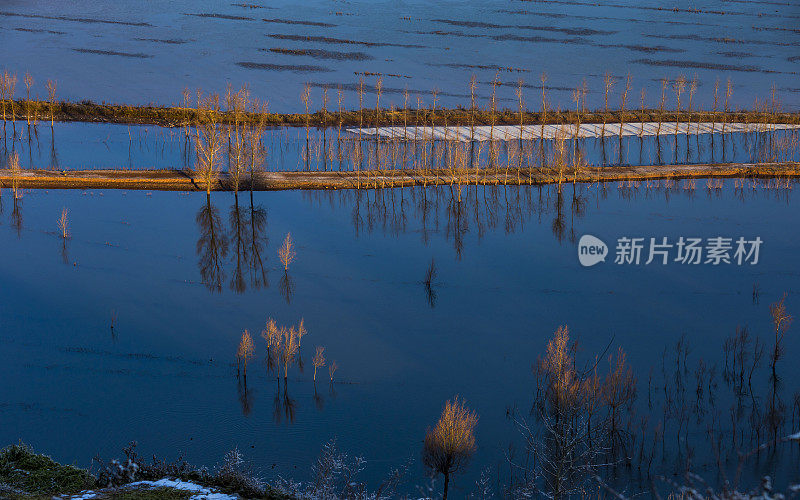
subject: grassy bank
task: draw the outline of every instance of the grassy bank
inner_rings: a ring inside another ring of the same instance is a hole
[[[584,182],[640,181],[662,179],[716,178],[800,178],[800,163],[792,162],[775,163],[674,165],[582,168],[576,172],[571,169],[509,168],[484,168],[477,171],[456,171],[445,169],[426,169],[351,171],[337,172],[256,172],[252,178],[241,181],[240,188],[260,191],[298,189],[368,189],[415,186],[454,185],[514,185],[518,184],[533,185]],[[109,189],[177,191],[206,191],[206,184],[193,173],[182,170],[84,170],[64,171],[42,170],[0,170],[0,187],[23,189]],[[221,173],[211,186],[213,191],[232,191],[234,183],[226,173]]]
[[[0,498],[12,500],[50,500],[56,498],[69,498],[83,492],[86,498],[101,500],[185,500],[203,492],[219,494],[218,498],[234,498],[268,500],[288,500],[292,498],[268,486],[257,483],[240,471],[233,471],[227,463],[216,472],[211,474],[203,469],[195,469],[182,462],[173,464],[155,461],[151,464],[141,463],[135,455],[124,464],[114,461],[105,464],[99,463],[95,471],[57,463],[48,456],[35,453],[33,449],[19,443],[0,450]]]
[[[6,109],[6,118],[22,120],[35,117],[38,121],[90,122],[155,125],[167,127],[178,127],[195,124],[201,119],[208,120],[208,113],[212,113],[219,124],[232,124],[237,120],[274,126],[382,126],[483,125],[555,124],[574,123],[653,122],[776,123],[800,124],[800,113],[750,110],[732,111],[701,111],[648,109],[632,110],[600,110],[566,111],[548,110],[543,113],[505,109],[493,111],[480,108],[422,109],[380,109],[368,108],[346,111],[318,111],[311,113],[260,113],[246,112],[237,116],[233,112],[200,110],[190,107],[147,106],[101,103],[86,100],[79,102],[54,102],[21,99],[17,100],[0,100],[0,105]]]

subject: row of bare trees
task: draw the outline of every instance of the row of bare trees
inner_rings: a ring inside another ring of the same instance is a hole
[[[264,118],[268,105],[250,97],[249,89],[245,86],[234,92],[229,85],[225,97],[225,114],[231,118],[225,123],[221,123],[222,110],[219,95],[214,93],[204,94],[198,90],[194,123],[188,122],[185,131],[187,138],[191,133],[196,154],[195,173],[209,195],[219,181],[225,160],[227,157],[227,179],[230,184],[229,189],[238,192],[246,176],[252,181],[257,172],[261,169],[266,157],[267,151],[263,138],[264,131],[266,126]],[[184,103],[188,106],[188,91],[184,90]],[[246,118],[254,115],[261,118],[256,120]]]
[[[21,111],[16,106],[15,96],[18,79],[17,75],[4,70],[0,75],[0,101],[2,105],[3,132],[5,137],[7,119],[12,121],[13,134],[15,138],[17,134],[15,121],[20,118],[20,112],[26,121],[29,135],[33,126],[35,132],[39,117],[39,107],[33,103],[37,98],[32,93],[35,81],[27,71],[22,79],[25,86],[25,99],[21,101]],[[56,101],[57,82],[53,80],[46,80],[47,106],[52,129],[54,125]]]

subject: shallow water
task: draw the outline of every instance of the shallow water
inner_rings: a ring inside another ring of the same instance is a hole
[[[531,370],[558,325],[569,325],[583,364],[623,347],[639,381],[635,417],[648,416],[651,431],[664,406],[652,386],[671,381],[676,345],[684,335],[690,345],[688,386],[700,361],[716,368],[718,429],[726,430],[736,398],[723,378],[723,343],[740,325],[771,346],[769,306],[785,293],[788,312],[796,314],[800,247],[793,181],[775,179],[636,183],[566,186],[561,197],[555,187],[485,187],[328,192],[215,193],[180,193],[104,191],[24,191],[18,200],[5,188],[0,195],[0,444],[22,440],[62,461],[88,466],[94,454],[110,459],[134,439],[142,453],[214,467],[228,450],[238,446],[259,476],[307,479],[321,446],[335,437],[342,450],[368,459],[364,478],[375,486],[389,470],[411,460],[405,493],[426,481],[419,459],[425,429],[434,424],[444,401],[459,393],[479,415],[477,456],[452,487],[462,497],[487,467],[500,484],[508,480],[506,456],[513,442],[517,461],[523,451],[520,436],[506,415],[511,408],[526,413],[536,386]],[[183,1],[141,8],[140,2],[76,2],[13,1],[0,8],[3,67],[18,74],[17,97],[25,96],[22,75],[29,70],[36,81],[31,95],[45,98],[44,81],[57,79],[59,99],[177,105],[184,87],[214,91],[245,84],[275,112],[299,111],[302,84],[312,84],[312,110],[321,106],[322,88],[329,88],[329,109],[336,108],[339,87],[349,108],[357,105],[358,76],[365,73],[366,107],[375,105],[376,72],[384,76],[381,106],[401,105],[407,88],[411,106],[432,106],[431,90],[439,88],[437,106],[469,105],[469,77],[475,73],[481,106],[486,106],[492,79],[499,74],[499,107],[517,108],[514,86],[522,78],[526,107],[538,110],[544,71],[549,108],[573,109],[572,90],[586,80],[588,108],[603,106],[603,73],[617,76],[608,106],[618,107],[625,73],[633,77],[627,108],[638,108],[643,87],[647,106],[658,106],[661,78],[698,77],[693,106],[711,108],[715,80],[734,82],[730,108],[750,107],[774,85],[783,110],[799,109],[797,4],[711,0],[675,9],[657,1],[595,4],[581,0],[458,2],[329,2],[251,4]],[[185,168],[193,163],[182,129],[118,125],[41,123],[32,136],[23,124],[1,153],[18,152],[23,168]],[[707,136],[653,139],[581,143],[590,165],[797,160],[796,134],[764,149],[764,136],[732,133],[724,147]],[[618,238],[740,237],[763,240],[757,265],[617,265],[612,257],[588,269],[578,263],[577,242],[584,233],[598,236],[614,251]],[[259,335],[269,315],[285,326],[303,319],[309,331],[300,350],[306,369],[291,368],[287,392],[264,367],[265,344]],[[658,473],[682,472],[689,451],[701,475],[717,478],[705,431],[713,410],[700,417],[692,412],[689,434],[677,438],[672,418],[665,453],[656,457]],[[799,429],[796,325],[786,334],[786,356],[779,364],[786,433]],[[302,129],[269,131],[267,169],[304,170]],[[746,475],[771,474],[779,487],[800,480],[796,446],[783,454],[759,456]],[[249,366],[246,388],[237,377],[234,357],[240,334],[247,327],[256,336],[256,358]],[[313,386],[310,359],[317,344],[341,366],[332,385],[324,368]],[[275,252],[288,231],[297,243],[298,258],[285,275]],[[764,360],[753,377],[761,410],[770,386]],[[56,220],[66,206],[72,235],[65,243],[58,235]],[[430,291],[422,283],[432,259],[439,273]],[[635,467],[616,476],[623,488],[637,472]],[[675,108],[674,92],[668,87],[666,108]],[[750,415],[737,412],[740,433]],[[741,447],[755,442],[745,434]]]
[[[318,0],[304,2],[301,10],[294,2],[234,3],[183,1],[143,8],[133,0],[110,3],[84,0],[58,4],[55,10],[49,1],[24,2],[15,0],[1,8],[0,46],[5,46],[3,66],[19,74],[18,95],[23,95],[22,74],[29,70],[37,82],[34,93],[45,97],[44,80],[58,79],[58,95],[66,99],[135,103],[180,103],[183,87],[223,92],[226,84],[249,84],[255,96],[269,101],[272,111],[301,110],[300,94],[304,83],[313,83],[312,108],[321,106],[321,87],[332,87],[329,106],[336,107],[336,88],[342,86],[349,106],[355,106],[359,73],[367,73],[368,106],[374,104],[375,73],[384,74],[384,105],[403,103],[402,90],[408,88],[412,107],[419,96],[430,107],[432,89],[439,88],[439,105],[469,105],[469,77],[476,74],[479,95],[485,99],[490,94],[490,82],[499,70],[501,107],[516,107],[513,87],[521,77],[528,86],[525,99],[531,109],[540,103],[540,73],[547,72],[551,107],[572,108],[571,91],[586,79],[591,107],[603,104],[603,74],[608,71],[620,79],[630,72],[634,82],[628,106],[638,107],[641,87],[653,107],[659,102],[659,78],[697,75],[699,84],[695,104],[711,105],[714,79],[734,81],[733,107],[751,106],[756,97],[764,99],[774,84],[786,108],[795,110],[800,102],[797,50],[800,38],[797,26],[800,11],[794,2],[749,2],[710,0],[676,8],[658,1],[601,3],[582,1],[471,1],[338,2]],[[624,82],[616,81],[612,102],[616,106]]]
[[[556,141],[550,140],[503,141],[466,143],[451,141],[389,141],[382,138],[377,155],[375,141],[335,127],[310,129],[308,153],[305,127],[274,127],[266,130],[262,137],[265,155],[260,167],[268,171],[332,170],[341,171],[357,169],[376,169],[376,157],[380,156],[381,169],[430,168],[431,162],[439,168],[466,168],[470,165],[485,167],[493,164],[528,167],[553,166],[557,163]],[[0,168],[7,168],[9,157],[17,153],[22,168],[57,170],[107,169],[195,169],[196,153],[192,129],[134,125],[82,123],[40,123],[29,128],[26,122],[7,123],[6,135],[0,141]],[[580,155],[580,167],[590,166],[776,162],[800,160],[800,135],[797,130],[719,134],[722,124],[715,124],[718,132],[711,134],[660,134],[656,136],[627,136],[622,139],[609,133],[603,138],[566,139],[563,143],[563,160],[571,169],[576,153]],[[229,171],[230,164],[227,157],[221,157],[217,168]],[[361,156],[353,156],[354,147],[361,147]],[[496,153],[495,163],[490,163],[492,147]]]
[[[368,459],[364,478],[376,483],[392,467],[414,459],[406,489],[425,481],[417,458],[424,429],[434,423],[443,401],[458,393],[482,416],[477,431],[479,449],[472,466],[455,483],[466,492],[484,467],[504,467],[503,452],[520,437],[505,416],[508,407],[529,408],[534,385],[531,369],[557,326],[567,324],[580,343],[582,360],[603,354],[608,345],[624,348],[639,380],[639,405],[644,404],[649,370],[670,357],[676,341],[684,334],[690,344],[689,366],[702,359],[721,370],[723,341],[741,324],[769,343],[771,323],[767,306],[787,291],[789,312],[796,308],[799,247],[792,184],[746,182],[743,190],[730,181],[708,190],[701,179],[692,190],[690,184],[580,185],[582,211],[573,213],[571,188],[566,186],[560,211],[555,188],[463,188],[461,205],[450,189],[361,192],[254,192],[252,206],[267,219],[258,235],[264,273],[247,258],[249,238],[237,238],[235,221],[250,221],[251,194],[233,194],[213,193],[210,208],[220,216],[212,229],[198,218],[208,207],[205,194],[104,191],[27,191],[15,204],[8,189],[3,194],[0,322],[4,361],[0,367],[0,442],[25,441],[61,460],[87,466],[92,456],[115,457],[129,441],[137,440],[141,452],[213,466],[228,449],[238,446],[262,476],[308,478],[310,465],[324,443],[335,436],[341,449]],[[758,265],[615,265],[611,259],[588,269],[579,266],[575,242],[583,233],[597,236],[613,246],[618,237],[759,237],[763,240]],[[291,369],[288,387],[291,412],[263,362],[265,347],[258,335],[269,315],[286,325],[303,318],[310,333],[301,344],[305,370]],[[256,360],[250,363],[246,394],[237,382],[234,356],[239,335],[245,327],[256,334]],[[319,372],[315,402],[309,361],[317,344],[341,366],[332,387]],[[298,258],[288,272],[292,290],[288,302],[275,250],[288,231],[296,242]],[[780,365],[787,405],[796,389],[798,336],[787,335],[787,360]],[[227,240],[227,252],[216,260],[218,275],[206,267],[211,234]],[[791,460],[762,466],[780,482],[797,475]],[[72,237],[64,246],[55,229],[61,207],[68,207]],[[439,269],[432,302],[421,282],[432,258]],[[703,429],[698,426],[690,440],[703,457]],[[721,389],[719,408],[725,413],[732,400]]]

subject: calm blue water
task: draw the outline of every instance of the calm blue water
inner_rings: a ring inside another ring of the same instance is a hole
[[[40,123],[34,127],[18,121],[15,136],[12,123],[7,124],[7,134],[0,144],[0,166],[7,168],[8,157],[17,153],[22,168],[58,170],[105,169],[194,169],[196,157],[194,138],[185,129],[135,125],[77,123]],[[729,163],[792,161],[800,159],[798,130],[716,134],[663,134],[659,136],[625,137],[621,143],[615,135],[603,139],[579,139],[577,145],[581,158],[581,169],[585,166]],[[363,151],[360,169],[375,169],[375,140],[355,141],[356,135],[334,127],[311,130],[310,153],[305,157],[306,142],[305,129],[298,127],[275,127],[264,132],[262,140],[266,153],[262,168],[269,171],[330,170],[354,170],[352,152],[358,143]],[[492,146],[487,142],[474,144],[460,143],[448,147],[446,141],[437,141],[435,146],[421,142],[387,142],[380,144],[381,168],[402,169],[429,165],[433,157],[439,168],[449,169],[461,165],[458,156],[461,150],[465,162],[485,166],[490,164],[490,147],[495,147],[499,164],[517,167],[519,160],[517,143],[498,141]],[[553,140],[541,141],[524,141],[522,157],[523,166],[539,167],[542,163],[542,149],[546,165],[556,165],[556,148]],[[565,140],[564,162],[572,166],[575,140]],[[222,170],[229,168],[227,158],[222,158],[218,167]]]
[[[505,481],[509,443],[521,450],[520,436],[507,417],[508,408],[529,409],[535,386],[532,369],[558,325],[567,324],[580,343],[579,363],[622,346],[638,378],[636,416],[659,420],[663,406],[654,394],[654,409],[647,408],[648,382],[663,384],[660,366],[674,363],[676,341],[689,339],[689,379],[700,361],[716,368],[718,421],[726,423],[735,400],[722,378],[724,341],[742,325],[771,346],[769,305],[787,292],[786,307],[796,315],[800,248],[793,181],[714,181],[691,184],[582,185],[559,196],[555,188],[462,188],[422,191],[240,193],[213,193],[209,202],[204,194],[106,191],[26,191],[15,201],[7,188],[0,196],[0,444],[25,441],[63,461],[88,466],[93,456],[116,457],[128,442],[138,440],[140,453],[212,466],[237,445],[260,476],[306,479],[322,445],[334,437],[344,451],[367,458],[366,480],[376,485],[390,469],[412,460],[404,492],[426,481],[418,456],[426,427],[433,426],[445,400],[459,394],[479,414],[477,455],[452,487],[463,497],[485,467]],[[1,68],[18,74],[16,97],[25,97],[24,72],[36,79],[30,95],[46,98],[45,80],[57,79],[59,99],[178,105],[183,87],[219,92],[245,84],[275,112],[300,111],[302,85],[312,84],[311,109],[320,108],[323,88],[329,88],[329,109],[336,109],[339,87],[347,107],[357,106],[357,84],[362,73],[383,73],[382,106],[403,105],[403,89],[410,91],[410,106],[432,106],[431,90],[439,89],[437,106],[469,105],[469,77],[475,74],[482,107],[497,72],[499,107],[517,108],[513,88],[521,77],[527,108],[539,109],[543,71],[550,108],[573,109],[572,90],[586,80],[588,108],[603,106],[603,74],[616,76],[608,106],[618,107],[626,73],[633,78],[627,106],[658,105],[661,78],[698,77],[693,107],[712,107],[714,81],[732,79],[731,109],[751,106],[774,86],[782,110],[799,109],[797,3],[712,0],[683,5],[628,1],[599,5],[581,0],[536,1],[332,2],[250,4],[184,1],[143,6],[138,2],[10,2],[0,7]],[[26,129],[2,151],[17,151],[23,168],[182,168],[187,165],[183,132],[153,127],[72,124],[42,125],[30,140]],[[583,233],[598,236],[614,251],[618,238],[738,237],[763,239],[758,265],[615,265],[612,259],[587,269],[577,262],[577,241]],[[265,370],[260,332],[269,316],[288,326],[303,318],[310,333],[301,345],[305,371],[292,367],[287,394]],[[676,451],[691,449],[700,472],[714,480],[705,432],[708,414],[690,425],[689,439],[676,437],[674,419],[668,423],[667,457],[656,457],[659,473],[683,469]],[[798,429],[796,353],[800,347],[795,325],[786,335],[785,358],[779,363],[786,432]],[[613,139],[606,159],[595,142],[583,145],[595,164],[672,162],[672,143],[664,137],[665,158],[659,159],[651,142],[628,141],[621,161]],[[300,169],[297,129],[270,132],[268,168]],[[749,475],[769,473],[780,487],[797,478],[797,452],[759,460]],[[256,359],[250,366],[246,391],[237,381],[234,354],[244,328],[256,333]],[[310,359],[317,344],[340,365],[335,384],[311,382]],[[702,138],[686,147],[679,139],[678,163],[721,161],[721,153]],[[764,159],[755,141],[742,137],[731,140],[725,162]],[[276,249],[290,231],[299,255],[286,277],[277,261]],[[753,377],[762,410],[769,386],[766,357]],[[432,258],[439,273],[431,297],[421,283]],[[55,223],[66,206],[72,236],[64,245]],[[367,74],[365,106],[374,106],[376,75]],[[796,142],[779,145],[777,159],[796,159]],[[675,108],[675,94],[668,88],[666,108]],[[262,258],[253,259],[253,239]]]
[[[323,444],[335,436],[341,448],[369,459],[365,478],[377,482],[389,468],[412,458],[411,485],[424,482],[418,456],[424,429],[434,423],[444,400],[459,393],[481,416],[477,431],[479,450],[471,467],[457,482],[466,491],[484,467],[502,466],[504,449],[520,437],[505,417],[508,406],[529,407],[534,389],[531,369],[557,326],[568,323],[586,361],[608,346],[624,348],[639,379],[639,404],[644,404],[649,372],[684,334],[691,345],[690,366],[702,359],[722,372],[722,342],[742,324],[767,342],[771,326],[768,306],[785,292],[790,313],[797,307],[798,247],[792,188],[735,188],[732,181],[709,191],[701,179],[695,189],[582,185],[583,215],[573,215],[571,187],[566,187],[560,225],[555,188],[464,188],[459,211],[450,190],[421,191],[253,193],[253,206],[266,212],[261,248],[267,283],[253,287],[252,276],[261,277],[243,258],[232,224],[236,216],[234,195],[214,192],[210,203],[220,217],[214,235],[228,239],[227,253],[219,258],[220,275],[203,275],[199,265],[207,247],[197,241],[211,230],[196,223],[198,212],[209,208],[204,194],[97,191],[28,191],[15,207],[9,190],[2,191],[0,337],[3,347],[0,442],[26,441],[64,461],[87,465],[92,455],[115,456],[128,441],[138,440],[140,452],[175,458],[180,451],[192,463],[212,465],[236,445],[266,478],[280,474],[307,479],[311,462]],[[587,232],[611,244],[621,237],[759,237],[764,241],[758,265],[614,265],[612,259],[588,269],[578,265],[575,238]],[[235,374],[234,355],[241,330],[259,333],[269,315],[285,325],[303,318],[310,333],[301,344],[306,370],[291,369],[288,392],[295,408],[288,418],[282,395],[261,361],[266,351],[259,337],[244,399]],[[318,381],[319,408],[315,402],[309,362],[315,345],[323,345],[340,366],[333,388]],[[288,231],[296,241],[298,258],[288,271],[293,290],[287,303],[275,250]],[[780,365],[787,404],[796,388],[798,337],[790,332],[785,343],[788,359]],[[435,307],[430,305],[422,280],[432,258],[438,267]],[[55,228],[62,206],[69,209],[72,236],[64,248]],[[240,216],[249,221],[250,194],[239,195]],[[231,285],[241,262],[245,291]],[[720,389],[719,408],[726,412],[731,399]],[[771,465],[779,479],[794,474]],[[692,445],[703,449],[703,428]],[[110,328],[112,314],[118,315],[113,333]],[[752,298],[755,283],[761,300]]]
[[[62,2],[10,0],[1,8],[0,46],[5,47],[2,66],[20,75],[16,95],[25,95],[21,76],[28,70],[35,79],[34,94],[46,97],[45,80],[57,79],[61,98],[133,103],[180,103],[183,87],[223,92],[228,82],[237,87],[245,83],[276,112],[300,110],[302,84],[313,83],[312,108],[321,106],[321,87],[343,88],[349,106],[355,106],[359,72],[384,74],[384,104],[403,104],[402,90],[407,87],[413,107],[418,96],[430,107],[432,90],[438,87],[440,105],[469,104],[469,77],[476,74],[479,95],[485,99],[499,67],[499,81],[514,85],[520,77],[529,85],[525,98],[531,108],[540,104],[540,73],[546,72],[552,107],[572,108],[571,90],[587,81],[589,106],[602,105],[603,74],[609,72],[620,79],[630,73],[634,81],[628,105],[638,106],[642,87],[650,104],[656,105],[660,96],[658,79],[697,76],[699,84],[695,104],[711,105],[714,80],[731,78],[734,85],[732,107],[752,106],[755,97],[766,99],[773,84],[787,109],[797,109],[800,94],[797,82],[800,7],[794,2],[735,2],[727,0],[705,0],[699,3],[666,5],[659,1],[602,3],[573,0],[545,1],[357,1],[344,3],[327,0],[306,1],[300,10],[294,1],[230,3],[187,1],[142,5],[134,1],[107,2],[85,1]],[[500,89],[501,104],[516,108],[513,87]],[[366,75],[368,105],[374,105],[375,76]],[[616,106],[623,83],[617,81],[611,99]],[[336,107],[336,91],[332,89],[329,106]],[[285,51],[308,51],[305,56]]]

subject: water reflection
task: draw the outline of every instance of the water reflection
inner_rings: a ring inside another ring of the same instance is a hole
[[[280,424],[285,419],[286,423],[293,423],[295,420],[295,416],[297,403],[294,398],[290,397],[287,384],[284,384],[283,391],[281,391],[279,387],[276,391],[273,398],[273,418],[276,424]]]
[[[291,303],[293,292],[294,294],[294,283],[289,273],[285,270],[279,281],[279,290],[287,305]]]
[[[69,255],[68,251],[67,238],[62,238],[61,253],[62,261],[65,265],[69,263]],[[113,332],[113,324],[112,326],[112,334]]]
[[[469,244],[477,244],[489,234],[501,231],[507,234],[522,232],[529,223],[549,226],[554,239],[561,244],[573,244],[577,239],[576,228],[593,206],[597,206],[615,192],[618,198],[630,202],[662,196],[668,203],[674,196],[716,198],[725,195],[724,182],[718,179],[664,180],[604,182],[593,184],[558,184],[538,186],[464,185],[353,190],[303,191],[302,197],[313,206],[338,208],[349,213],[355,237],[376,233],[395,235],[417,232],[426,247],[436,235],[449,242],[456,261],[469,251]],[[203,284],[215,292],[221,292],[230,271],[229,289],[236,293],[244,293],[248,286],[255,290],[269,287],[269,269],[266,264],[268,243],[267,210],[255,201],[251,191],[246,202],[236,193],[225,224],[209,196],[195,217],[200,235],[197,244],[198,266]],[[789,179],[735,179],[733,183],[733,199],[743,202],[751,198],[766,196],[788,203],[796,181]],[[278,283],[278,292],[287,304],[292,304],[296,285],[290,271],[284,268]],[[434,308],[439,295],[434,280],[429,287],[424,280],[427,304]],[[21,233],[20,199],[16,199],[12,220]]]
[[[200,235],[197,243],[196,250],[199,257],[198,266],[202,280],[206,287],[213,292],[221,292],[224,278],[224,260],[228,251],[228,241],[218,209],[211,204],[211,195],[208,195],[206,202],[197,213],[196,221]]]
[[[237,387],[240,404],[242,409],[242,413],[244,416],[248,416],[252,413],[254,394],[254,390],[248,387],[246,377],[237,377]]]
[[[253,192],[250,191],[249,201],[249,206],[247,210],[247,219],[250,231],[247,243],[249,244],[249,253],[248,268],[250,276],[250,284],[254,289],[269,288],[268,271],[264,266],[262,254],[266,254],[266,249],[268,245],[268,238],[266,234],[267,220],[267,210],[261,205],[254,205]]]
[[[231,261],[232,269],[229,288],[236,293],[245,293],[248,284],[254,289],[269,288],[268,269],[264,264],[268,238],[266,234],[267,222],[267,211],[263,206],[254,204],[253,194],[251,191],[247,207],[240,204],[239,193],[234,193],[234,201],[228,216],[228,227],[226,228],[217,208],[212,204],[211,196],[207,196],[206,202],[197,213],[196,218],[199,234],[197,245],[198,265],[202,281],[209,290],[221,292],[225,280],[228,252],[231,251]]]
[[[543,217],[552,217],[551,227],[557,240],[561,243],[571,233],[576,221],[586,215],[588,207],[588,196],[580,191],[588,189],[586,185],[572,186],[571,204],[565,208],[563,186],[454,185],[433,187],[413,187],[349,191],[311,191],[302,193],[313,204],[345,207],[351,204],[352,222],[355,236],[378,231],[393,235],[411,231],[420,233],[421,241],[426,245],[430,243],[431,236],[440,232],[451,245],[457,259],[461,258],[466,249],[466,236],[473,232],[479,241],[492,231],[501,230],[508,234],[524,230],[525,224],[536,214],[541,224]]]
[[[21,238],[23,229],[22,203],[21,192],[18,193],[16,189],[12,197],[12,202],[11,223],[13,228],[14,228],[18,238]]]
[[[244,240],[247,234],[246,221],[243,221],[243,214],[239,206],[238,191],[234,196],[234,204],[231,208],[229,217],[230,231],[230,235],[229,239],[233,244],[235,264],[233,273],[230,284],[230,289],[238,293],[242,293],[246,290],[246,285],[242,268],[243,262],[248,260],[247,254],[249,247]]]
[[[435,308],[437,297],[438,299],[438,294],[434,287],[436,283],[436,279],[438,275],[438,271],[435,264],[435,260],[431,258],[431,262],[426,272],[425,278],[423,281],[423,285],[425,289],[427,301],[429,305],[432,309]]]

